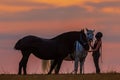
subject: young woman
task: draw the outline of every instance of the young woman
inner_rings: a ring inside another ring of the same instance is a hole
[[[97,32],[99,33],[96,33],[95,38],[96,38],[95,42],[93,46],[91,45],[90,45],[92,48],[93,49],[89,52],[94,52],[92,53],[94,64],[96,69],[96,73],[100,73],[99,60],[101,53],[100,51],[102,46],[102,40],[103,34],[101,32]]]

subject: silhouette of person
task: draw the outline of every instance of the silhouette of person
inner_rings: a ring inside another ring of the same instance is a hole
[[[92,53],[94,64],[96,69],[96,73],[100,73],[99,60],[99,59],[101,55],[100,48],[101,50],[102,44],[102,40],[103,34],[101,32],[97,32],[95,36],[96,39],[93,46],[91,45],[90,45],[92,49],[90,52],[94,52]]]

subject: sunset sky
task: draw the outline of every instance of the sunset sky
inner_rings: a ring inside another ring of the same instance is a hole
[[[56,36],[59,34],[69,31],[78,31],[84,28],[93,29],[97,30],[96,31],[95,33],[99,31],[103,32],[104,35],[103,40],[103,63],[100,63],[101,68],[102,72],[106,72],[113,71],[120,72],[120,42],[120,0],[0,0],[0,74],[17,74],[19,62],[22,56],[20,51],[17,51],[13,49],[14,46],[17,41],[18,40],[23,37],[27,35],[33,35],[45,38],[51,38]],[[35,56],[31,55],[28,63],[28,67],[27,69],[29,74],[34,73],[43,73],[41,69],[41,63],[40,59],[36,58]],[[95,68],[94,67],[92,58],[91,53],[89,53],[85,63],[85,72],[87,73],[91,73],[95,72]],[[73,62],[67,62],[65,61],[62,65],[62,67],[60,71],[62,73],[67,73],[72,71],[73,69]],[[72,65],[72,67],[68,66],[66,66],[70,64]]]

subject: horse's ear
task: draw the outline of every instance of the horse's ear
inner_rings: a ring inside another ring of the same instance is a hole
[[[81,32],[84,32],[84,29],[81,29]]]
[[[84,33],[84,29],[80,29],[82,30],[80,31]]]
[[[90,31],[87,29],[86,27],[86,31]]]
[[[84,33],[84,28],[83,31]]]
[[[81,33],[83,29],[81,29],[80,31]]]

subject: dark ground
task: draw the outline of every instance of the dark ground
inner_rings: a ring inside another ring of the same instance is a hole
[[[52,75],[39,74],[25,75],[21,75],[7,74],[1,74],[0,76],[0,80],[120,80],[120,73],[110,73],[112,74],[108,73],[109,74],[105,73],[107,74],[86,74],[82,75],[78,74],[79,75],[67,74],[62,74],[56,75],[52,74]]]

